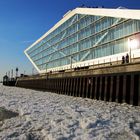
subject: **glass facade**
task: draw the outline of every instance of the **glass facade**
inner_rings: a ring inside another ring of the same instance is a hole
[[[94,59],[116,54],[118,53],[127,52],[129,48],[128,47],[128,38],[140,32],[140,20],[127,19],[121,18],[117,18],[102,16],[84,15],[76,14],[65,22],[52,32],[48,35],[41,41],[39,43],[32,47],[26,52],[39,69],[42,70],[58,67],[66,65],[70,65],[71,61],[74,63],[81,62]]]

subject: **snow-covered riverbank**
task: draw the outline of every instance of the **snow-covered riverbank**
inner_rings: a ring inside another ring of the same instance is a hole
[[[37,91],[32,90],[13,87],[5,87],[0,84],[0,107],[4,107],[7,109],[18,112],[19,116],[14,118],[8,119],[0,123],[0,139],[20,139],[22,140],[31,139],[60,140],[65,140],[69,139],[78,140],[88,140],[92,139],[115,140],[115,139],[120,140],[131,140],[140,139],[140,107],[135,107],[125,104],[110,103],[106,102],[87,99],[78,98],[74,98],[69,96],[60,95],[53,93]]]

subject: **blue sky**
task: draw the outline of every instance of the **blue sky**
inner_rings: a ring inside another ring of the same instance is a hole
[[[88,6],[103,6],[106,8],[116,8],[120,6],[133,9],[140,9],[140,0],[0,0],[0,79],[7,72],[12,69],[19,67],[19,73],[23,73],[25,70],[27,75],[28,74],[32,72],[33,67],[29,61],[24,54],[23,51],[36,40],[46,32],[55,24],[58,22],[67,11],[75,8],[83,4],[87,5]]]

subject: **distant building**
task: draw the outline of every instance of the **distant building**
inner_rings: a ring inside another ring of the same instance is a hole
[[[121,60],[123,55],[125,55],[131,51],[133,57],[140,57],[140,10],[120,9],[91,8],[77,8],[71,11],[70,11],[64,15],[62,19],[55,25],[45,34],[29,47],[25,51],[26,56],[27,56],[39,73],[44,73],[47,71],[55,71],[67,69],[73,67],[79,67],[101,63],[112,61]]]
[[[9,78],[6,74],[3,78],[3,82],[8,82],[9,80]]]

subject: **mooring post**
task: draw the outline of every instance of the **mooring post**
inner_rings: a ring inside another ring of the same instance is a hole
[[[75,92],[75,96],[78,97],[78,93],[79,85],[79,78],[76,78],[76,87]]]
[[[61,94],[61,90],[62,80],[60,77],[59,82],[59,94]]]
[[[71,79],[71,83],[70,92],[70,96],[73,96],[73,83],[74,81],[72,77]]]
[[[131,74],[131,78],[130,91],[130,104],[133,105],[134,103],[133,102],[134,90],[134,74]]]
[[[64,92],[63,90],[64,93],[62,94],[66,95],[67,82],[67,78],[65,78],[64,85]]]
[[[118,75],[117,74],[116,81],[116,102],[119,102],[119,84],[120,86],[119,81],[120,76]]]
[[[51,79],[53,80],[53,92],[55,92],[56,86],[56,80],[55,79]]]
[[[102,90],[103,85],[102,87],[103,82],[102,84],[103,77],[101,75],[100,77],[99,90],[99,100],[101,100]]]
[[[60,77],[58,80],[58,94],[60,94]]]
[[[60,78],[58,78],[58,94],[60,94]]]
[[[105,83],[104,96],[104,101],[108,100],[107,99],[107,93],[108,95],[107,91],[107,87],[108,83],[107,84],[108,80],[107,82],[108,78],[109,77],[105,76]]]
[[[90,95],[90,99],[92,99],[92,96],[93,92],[92,94],[93,90],[93,77],[91,77],[91,82]]]
[[[53,79],[54,83],[54,88],[53,90],[56,94],[56,79]]]
[[[111,76],[110,81],[110,97],[109,101],[113,101],[113,95],[114,97],[113,92],[113,85],[114,83],[115,85],[114,80],[113,78],[115,77]]]
[[[55,79],[55,93],[57,93],[57,79]]]
[[[82,94],[83,99],[85,96],[85,76],[83,79],[83,83]]]
[[[91,82],[91,77],[89,77],[87,81],[87,98],[90,98],[91,86],[92,80]]]
[[[87,91],[88,85],[87,84],[88,78],[85,77],[85,84],[84,95],[83,93],[84,97],[85,99],[87,96]]]
[[[68,79],[66,77],[65,81],[65,85],[64,94],[67,95],[67,87],[68,89],[67,84]]]
[[[134,74],[134,90],[133,101],[133,105],[138,105],[139,99],[139,74],[135,73],[137,74]]]
[[[125,75],[123,75],[123,93],[122,102],[125,103],[126,101],[126,80],[127,76]]]
[[[139,73],[138,80],[138,106],[140,106],[140,75]]]
[[[94,99],[95,89],[95,77],[91,78],[93,79],[92,82],[92,90],[91,99]]]
[[[63,78],[62,81],[62,94],[66,94],[64,93],[65,89],[65,78]]]
[[[78,96],[81,97],[82,97],[82,77],[80,77],[79,82],[80,82],[79,87],[79,92]]]
[[[110,90],[111,80],[111,76],[108,76],[107,85],[107,101],[111,100],[110,99]]]
[[[75,94],[76,89],[75,91],[76,87],[76,78],[74,78],[74,82],[73,91],[73,95],[75,98],[76,92]]]
[[[71,78],[68,78],[68,86],[67,95],[70,95],[70,91],[71,83]]]
[[[94,99],[96,99],[97,89],[97,75],[95,78],[94,88],[95,86],[94,91]]]
[[[98,76],[97,79],[97,88],[96,95],[96,99],[99,100],[100,92],[100,76]]]
[[[61,83],[60,90],[60,94],[64,93],[62,92],[63,88],[63,79],[61,77]]]
[[[89,82],[89,77],[88,77],[85,84],[86,84],[85,97],[88,98],[88,94]]]

